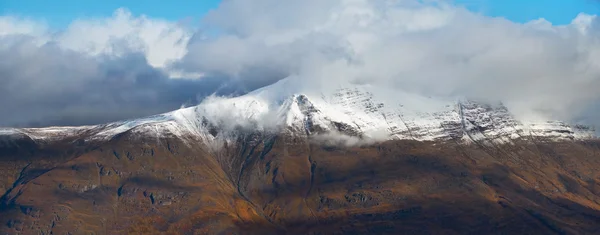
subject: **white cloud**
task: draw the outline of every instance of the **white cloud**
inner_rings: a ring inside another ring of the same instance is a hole
[[[571,23],[571,25],[579,30],[582,34],[586,34],[593,27],[597,25],[597,16],[593,15],[589,15],[584,13],[580,13]]]
[[[501,18],[490,18],[443,2],[399,1],[342,0],[322,1],[291,1],[284,4],[276,0],[262,0],[249,3],[242,0],[229,0],[209,15],[204,23],[221,30],[220,34],[208,39],[191,41],[189,52],[180,65],[190,70],[228,74],[234,76],[247,75],[244,71],[278,70],[280,74],[295,75],[309,83],[320,85],[359,80],[363,82],[394,87],[433,96],[465,96],[479,99],[500,100],[522,115],[532,115],[563,119],[576,119],[600,98],[600,43],[598,31],[594,29],[597,21],[595,16],[581,14],[568,26],[554,26],[542,19],[524,25]]]
[[[42,23],[28,19],[23,19],[10,16],[0,16],[0,36],[13,35],[17,35],[19,34],[26,35],[43,36],[47,30],[47,26]]]
[[[133,52],[144,54],[148,63],[154,67],[168,70],[169,64],[182,58],[187,52],[187,43],[193,34],[193,30],[185,25],[160,19],[149,18],[145,15],[135,16],[126,9],[122,8],[116,10],[112,16],[107,18],[94,18],[78,19],[74,21],[64,30],[57,32],[50,29],[41,22],[7,16],[0,17],[0,36],[24,35],[33,37],[40,46],[49,43],[54,43],[65,49],[83,53],[93,57],[100,56],[108,56],[119,57]],[[174,75],[185,76],[181,71],[172,71]]]
[[[144,52],[150,65],[157,67],[164,67],[171,61],[179,59],[186,53],[186,49],[187,43],[192,34],[191,30],[182,25],[164,20],[156,19],[151,19],[143,15],[135,18],[130,12],[124,9],[117,9],[111,18],[105,19],[82,19],[74,21],[67,29],[64,33],[60,34],[56,39],[62,47],[78,51],[82,51],[94,55],[103,54],[101,53],[116,55],[122,54],[123,47],[127,50],[136,50]],[[119,45],[125,42],[125,46]]]

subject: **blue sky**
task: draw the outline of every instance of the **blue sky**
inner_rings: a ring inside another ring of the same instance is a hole
[[[135,15],[144,14],[150,17],[162,18],[174,21],[182,20],[187,18],[198,19],[208,11],[218,6],[220,0],[57,0],[53,1],[47,0],[0,0],[0,14],[5,15],[13,15],[17,16],[43,20],[53,27],[66,27],[72,21],[78,18],[111,16],[117,8],[124,7],[128,9]]]
[[[555,24],[567,24],[580,13],[595,14],[600,15],[600,0],[455,0],[455,2],[465,6],[473,11],[479,12],[489,16],[502,17],[521,23],[540,18],[544,18]]]
[[[66,27],[73,19],[89,17],[103,17],[110,16],[118,7],[125,7],[135,14],[144,14],[153,17],[177,21],[190,18],[198,19],[208,11],[218,6],[220,0],[59,0],[55,1],[41,0],[0,0],[0,15],[13,15],[43,20],[53,27]],[[453,0],[456,2],[472,10],[489,16],[504,17],[517,22],[524,22],[540,18],[544,18],[556,24],[567,24],[578,14],[582,12],[590,14],[600,14],[600,1],[596,0]]]

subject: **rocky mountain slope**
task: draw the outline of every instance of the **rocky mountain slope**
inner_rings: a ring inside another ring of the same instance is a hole
[[[228,98],[210,98],[201,105],[150,117],[95,126],[30,129],[1,129],[0,135],[0,234],[387,234],[600,234],[600,144],[595,138],[593,129],[554,121],[517,119],[506,107],[461,100],[434,99],[367,86],[346,86],[302,92],[301,86],[290,81],[281,82],[240,97]]]

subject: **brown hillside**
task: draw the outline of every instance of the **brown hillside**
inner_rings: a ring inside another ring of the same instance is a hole
[[[105,143],[87,143],[73,139],[43,146],[25,138],[0,146],[0,234],[348,234],[600,234],[600,165],[599,144],[595,142],[561,142],[527,141],[498,146],[463,145],[451,142],[440,143],[405,141],[392,141],[366,147],[335,147],[285,136],[248,135],[216,152],[200,143],[192,147],[175,138],[143,138],[125,134]]]

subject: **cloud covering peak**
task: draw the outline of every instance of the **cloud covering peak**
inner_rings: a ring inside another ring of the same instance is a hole
[[[276,71],[281,74],[298,76],[308,84],[319,86],[348,82],[369,83],[421,93],[428,96],[452,96],[491,101],[501,101],[520,114],[571,120],[588,117],[584,113],[596,104],[600,88],[599,43],[596,16],[581,14],[568,25],[556,26],[542,19],[523,24],[512,22],[502,18],[491,18],[442,2],[342,0],[322,2],[310,1],[282,6],[276,0],[264,0],[257,4],[234,0],[224,2],[222,6],[207,16],[207,23],[223,32],[218,37],[190,42],[189,52],[179,64],[186,68],[238,76],[249,71]]]
[[[240,94],[291,76],[302,81],[302,89],[346,83],[372,84],[417,93],[427,96],[462,97],[487,101],[502,101],[519,115],[534,116],[595,124],[600,110],[600,46],[597,16],[581,14],[570,24],[558,26],[542,19],[523,24],[477,14],[445,2],[406,0],[374,1],[367,0],[295,1],[262,0],[255,1],[228,0],[207,15],[198,29],[175,23],[143,16],[134,16],[122,8],[109,19],[79,19],[63,32],[50,32],[42,24],[22,19],[0,17],[0,36],[0,61],[10,61],[0,63],[0,112],[10,114],[0,118],[0,125],[61,124],[78,124],[141,116],[173,109],[186,102],[196,102],[195,97],[216,92],[220,94]],[[183,79],[173,79],[173,74],[193,75]],[[48,121],[61,119],[82,121]]]

